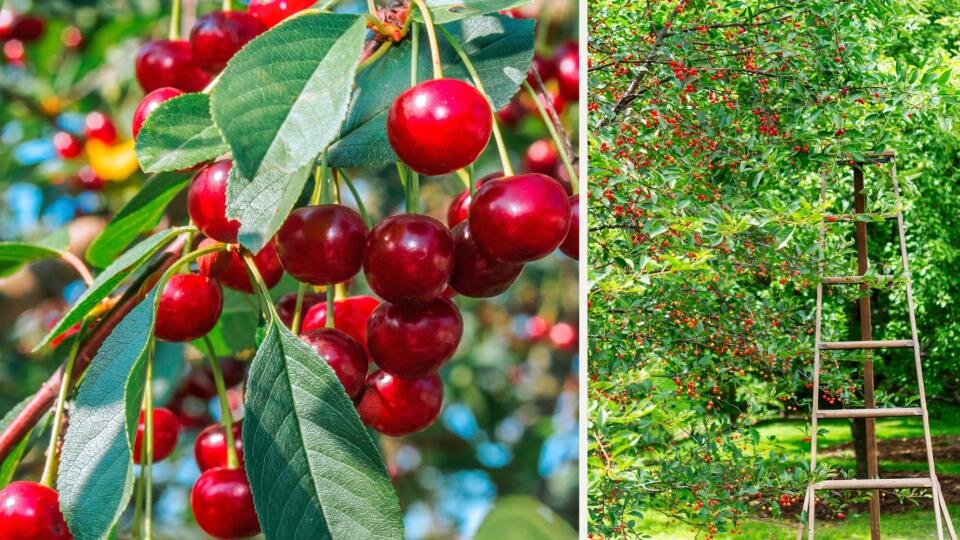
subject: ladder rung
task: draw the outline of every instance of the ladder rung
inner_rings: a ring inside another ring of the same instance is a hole
[[[821,279],[824,284],[856,284],[874,280],[892,282],[895,276],[892,275],[876,275],[868,277],[860,276],[841,276],[825,277]]]
[[[871,341],[849,341],[823,342],[819,345],[821,350],[839,350],[862,349],[900,348],[909,348],[914,346],[912,340],[873,340]]]
[[[922,416],[923,412],[922,408],[870,408],[868,409],[827,409],[818,411],[817,417],[822,419],[841,418],[845,419],[854,418],[874,418],[893,417]]]
[[[861,221],[869,223],[870,222],[876,222],[896,218],[897,214],[886,215],[874,213],[853,213],[851,214],[836,214],[828,216],[825,220],[829,223],[836,222],[856,222]],[[861,216],[866,216],[866,219],[861,219]]]
[[[825,489],[849,490],[872,489],[892,489],[915,488],[931,488],[933,485],[930,478],[891,478],[887,479],[857,479],[829,480],[823,481],[813,484],[814,490]]]

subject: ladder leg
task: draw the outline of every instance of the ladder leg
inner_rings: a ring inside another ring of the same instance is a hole
[[[816,469],[817,459],[817,443],[819,398],[820,364],[822,333],[823,276],[824,264],[824,252],[826,229],[826,222],[821,220],[819,243],[818,275],[820,279],[817,286],[815,322],[815,341],[813,371],[811,430],[811,452],[809,473],[813,475]],[[808,540],[814,540],[815,502],[816,494],[811,483],[807,488],[808,512]],[[826,177],[822,175],[821,182],[820,205],[824,206],[826,195]]]
[[[951,517],[938,479],[935,482],[935,489],[939,494],[939,504],[941,508],[944,521],[946,522],[948,534],[951,540],[957,540],[957,537]]]
[[[805,529],[806,524],[803,519],[803,513],[807,511],[808,506],[810,498],[810,487],[808,486],[801,511],[801,517],[798,528],[796,540],[802,540],[803,533]]]
[[[808,487],[808,496],[809,500],[808,509],[808,540],[814,540],[815,514],[815,492],[812,485]]]

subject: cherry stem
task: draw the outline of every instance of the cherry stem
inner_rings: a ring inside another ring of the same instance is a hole
[[[173,0],[172,4],[171,17],[168,38],[171,40],[180,40],[181,10],[181,0]]]
[[[476,88],[487,101],[490,107],[492,119],[492,128],[494,137],[505,176],[513,176],[514,173],[498,122],[492,101],[484,89],[482,82],[471,61],[468,56],[453,36],[444,27],[440,26],[439,29],[448,43],[456,52],[470,75],[473,82]]]
[[[314,181],[315,181],[309,204],[311,206],[315,206],[326,200],[327,194],[326,195],[327,185],[325,180],[325,176],[327,171],[327,152],[325,148],[321,155],[321,162],[319,167],[315,169],[314,176]]]
[[[78,332],[74,338],[66,365],[63,378],[57,399],[55,412],[52,425],[47,457],[41,478],[41,484],[56,489],[54,485],[59,463],[58,447],[62,428],[65,405],[71,384],[71,376],[81,341],[88,321],[84,319]]]
[[[371,65],[380,58],[384,56],[391,47],[393,43],[390,39],[382,43],[372,54],[361,62],[356,69],[356,73],[359,73]]]
[[[291,323],[291,332],[296,335],[298,335],[300,329],[302,316],[303,300],[306,290],[308,284],[301,282],[298,287],[294,314]]]
[[[235,469],[239,467],[239,459],[236,451],[233,432],[233,420],[223,376],[215,355],[213,345],[208,336],[204,336],[204,342],[207,350],[207,354],[216,387],[221,410],[221,422],[225,430],[225,436],[227,448],[227,463],[226,465],[228,469]]]
[[[262,311],[268,318],[270,323],[279,320],[279,316],[276,311],[270,298],[268,289],[257,267],[250,251],[245,248],[241,247],[241,255],[249,276],[255,287],[257,292],[257,296]]]
[[[230,0],[223,0],[221,10],[224,12],[228,12],[232,11],[232,1]]]
[[[578,177],[567,152],[564,143],[561,139],[553,122],[544,108],[539,96],[528,82],[524,80],[523,85],[533,99],[539,113],[543,119],[546,127],[557,150],[566,171],[571,181],[573,194],[577,194],[579,185]]]
[[[411,48],[412,52],[411,57],[411,87],[416,85],[418,82],[418,69],[419,47],[419,25],[413,24],[411,31]]]
[[[367,6],[369,13],[375,17],[377,14],[377,8],[374,0],[367,0]]]
[[[145,429],[143,451],[145,455],[141,460],[143,467],[142,471],[145,497],[144,503],[143,530],[145,539],[150,539],[152,535],[152,467],[154,447],[153,397],[152,390],[152,372],[155,341],[151,336],[148,352],[144,393],[145,413],[144,411]]]
[[[326,328],[334,328],[334,317],[335,283],[328,283],[326,287],[326,305],[327,307],[325,325]]]
[[[60,252],[60,258],[74,268],[88,287],[92,285],[94,281],[93,277],[85,264],[77,257],[67,250]]]
[[[414,0],[424,19],[431,51],[432,64],[433,64],[434,79],[442,79],[443,75],[439,49],[432,17],[424,0]]]
[[[339,174],[344,180],[357,206],[358,211],[368,228],[369,229],[373,229],[373,224],[368,214],[364,204],[355,186],[352,181],[343,169],[338,169]]]

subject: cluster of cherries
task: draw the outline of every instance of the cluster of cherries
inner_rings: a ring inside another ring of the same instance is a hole
[[[46,25],[42,18],[26,14],[19,14],[9,7],[1,7],[0,12],[0,41],[3,45],[4,59],[14,65],[22,65],[26,57],[24,45],[37,40],[43,36]]]

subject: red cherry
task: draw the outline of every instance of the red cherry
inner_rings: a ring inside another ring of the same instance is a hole
[[[73,540],[60,510],[58,493],[51,488],[38,483],[23,481],[14,481],[0,491],[0,540]]]
[[[470,193],[470,189],[466,189],[457,195],[448,207],[447,216],[447,224],[451,229],[459,223],[467,219],[469,206],[472,199]],[[475,182],[475,189],[478,189],[489,180],[494,178],[503,177],[503,172],[501,171],[488,174]]]
[[[571,324],[565,322],[561,322],[552,326],[549,331],[549,338],[552,345],[558,349],[566,349],[571,347],[576,343],[577,333],[577,329]]]
[[[498,121],[507,126],[514,126],[527,114],[527,110],[521,102],[515,97],[506,105],[496,113]]]
[[[578,216],[579,212],[579,197],[575,196],[570,196],[570,224],[567,234],[559,248],[566,255],[574,259],[579,259],[579,220]]]
[[[266,25],[259,19],[249,13],[233,11],[228,12],[220,11],[214,11],[198,18],[190,33],[190,40],[195,61],[201,68],[210,73],[215,74],[221,71],[232,57],[238,51],[248,42],[266,30]]]
[[[563,98],[572,101],[579,101],[579,57],[578,44],[575,42],[570,42],[563,45],[556,51],[554,59],[556,67],[556,78],[559,84],[560,93]]]
[[[530,173],[538,173],[546,175],[551,175],[555,172],[557,165],[561,163],[559,154],[552,140],[542,139],[534,142],[528,147],[524,157],[524,171]]]
[[[88,139],[98,140],[107,145],[112,145],[116,143],[118,138],[116,129],[112,121],[108,116],[101,112],[96,111],[90,113],[85,117],[84,136]]]
[[[282,322],[289,328],[291,327],[296,307],[297,293],[289,293],[280,297],[276,303],[276,310]],[[305,293],[302,300],[301,313],[301,329],[307,312],[314,306],[318,304],[327,301],[325,295],[314,293]]]
[[[429,216],[417,214],[403,214],[386,218],[375,227],[368,236],[363,259],[363,267],[368,284],[377,295],[392,303],[425,303],[440,295],[445,288],[453,269],[453,243],[449,230],[437,220]]]
[[[365,350],[356,340],[343,331],[333,328],[317,328],[301,334],[301,339],[309,345],[316,353],[322,359],[333,369],[348,395],[354,398],[362,388],[368,369],[368,358]]]
[[[427,175],[443,175],[466,166],[473,162],[485,148],[489,140],[492,127],[492,116],[489,103],[477,89],[465,82],[455,79],[439,79],[419,83],[398,96],[389,109],[387,121],[387,131],[389,142],[399,158],[414,170]]]
[[[549,254],[561,244],[569,230],[570,212],[568,197],[563,188],[556,180],[541,174],[523,174],[490,181],[478,190],[470,207],[468,220],[471,234],[478,247],[488,256],[502,262],[522,263],[542,258]]]
[[[480,298],[486,298],[496,296],[508,289],[522,272],[524,265],[496,261],[483,254],[472,238],[469,230],[468,223],[464,222],[456,226],[452,231],[455,253],[454,258],[455,262],[450,284],[454,291],[467,297]]]
[[[198,266],[201,273],[216,279],[229,288],[250,294],[254,291],[253,285],[249,278],[241,256],[238,249],[201,256],[197,261]],[[253,258],[255,264],[268,288],[272,288],[279,282],[283,275],[283,269],[278,258],[274,242],[270,241]],[[210,239],[206,239],[198,246],[205,247],[216,242]]]
[[[218,467],[204,471],[195,484],[191,493],[191,507],[197,524],[208,534],[217,538],[226,539],[245,538],[259,533],[261,529],[255,511],[252,492],[243,468],[231,469]]]
[[[431,424],[439,415],[443,401],[443,384],[439,375],[435,373],[416,379],[397,378],[381,369],[368,376],[363,393],[357,406],[362,421],[367,425],[386,435],[399,436],[422,430]]]
[[[3,43],[3,49],[4,55],[9,62],[14,65],[22,66],[26,58],[24,44],[19,40],[13,39]]]
[[[151,40],[144,44],[137,55],[135,70],[137,79],[144,91],[149,92],[162,87],[172,87],[187,92],[198,92],[204,89],[212,78],[198,66],[194,58],[190,43],[186,40]]]
[[[368,323],[368,346],[371,357],[382,370],[399,377],[416,378],[434,372],[454,354],[462,336],[463,322],[459,311],[450,300],[440,297],[425,305],[400,305],[384,303],[374,311]]]
[[[352,277],[360,270],[367,233],[367,227],[360,215],[352,209],[338,204],[326,204],[295,209],[288,217],[277,233],[277,251],[283,268],[299,281],[317,285],[342,282]]]
[[[39,17],[27,15],[22,15],[17,17],[12,29],[12,38],[17,39],[25,43],[28,43],[36,40],[43,36],[45,28],[45,21]]]
[[[3,6],[0,10],[0,41],[4,41],[12,37],[13,29],[17,16],[13,10]]]
[[[67,159],[78,157],[83,152],[83,147],[79,139],[71,133],[62,131],[56,133],[53,138],[53,143],[57,152],[60,157]]]
[[[547,94],[550,100],[549,105],[552,105],[553,109],[558,115],[562,115],[566,105],[565,99],[560,95],[559,91],[552,87],[547,87]],[[523,103],[528,112],[535,117],[540,118],[540,113],[532,99],[527,99],[525,96]],[[537,99],[546,110],[548,107],[548,103],[538,95]]]
[[[526,322],[525,328],[527,332],[527,338],[531,341],[535,341],[541,339],[547,335],[551,324],[547,322],[545,318],[539,315],[536,315],[529,318]]]
[[[160,296],[156,319],[155,333],[157,338],[165,341],[176,342],[190,341],[204,336],[215,326],[221,314],[223,303],[222,291],[218,282],[205,275],[193,274],[175,274],[165,286]]]
[[[536,78],[533,73],[534,68],[538,73],[541,80],[545,83],[554,77],[556,73],[556,66],[552,59],[548,59],[543,57],[538,54],[535,54],[531,66],[531,70],[527,77],[528,83],[535,88],[537,84]]]
[[[140,102],[134,112],[132,124],[132,129],[133,137],[136,138],[144,121],[148,118],[150,114],[164,102],[175,97],[184,94],[181,90],[171,87],[163,87],[152,91],[145,96]]]
[[[225,428],[222,424],[212,424],[203,429],[198,436],[194,445],[194,456],[200,472],[219,467],[226,467],[227,459],[227,450]],[[243,468],[242,421],[235,421],[232,431],[235,448],[239,462],[239,466]]]
[[[99,191],[103,189],[104,185],[103,181],[90,166],[84,166],[79,169],[76,176],[72,179],[72,183],[77,190],[84,191]]]
[[[271,28],[295,13],[302,11],[315,5],[316,0],[252,0],[249,5],[248,11],[266,25],[266,27]]]
[[[170,455],[177,446],[179,431],[179,423],[176,415],[167,408],[153,408],[153,462],[161,461]],[[145,421],[145,411],[141,410],[133,453],[133,462],[140,465],[146,426]]]
[[[367,326],[369,318],[375,309],[380,305],[380,301],[370,296],[361,295],[334,301],[334,327],[345,332],[366,348],[367,344]],[[302,333],[318,328],[323,328],[326,323],[326,315],[327,307],[325,302],[319,302],[305,312],[302,328]]]
[[[190,185],[187,202],[189,215],[200,231],[210,238],[226,243],[236,243],[240,222],[236,220],[229,220],[226,216],[226,192],[229,173],[232,167],[232,160],[225,159],[206,166],[197,173]]]

